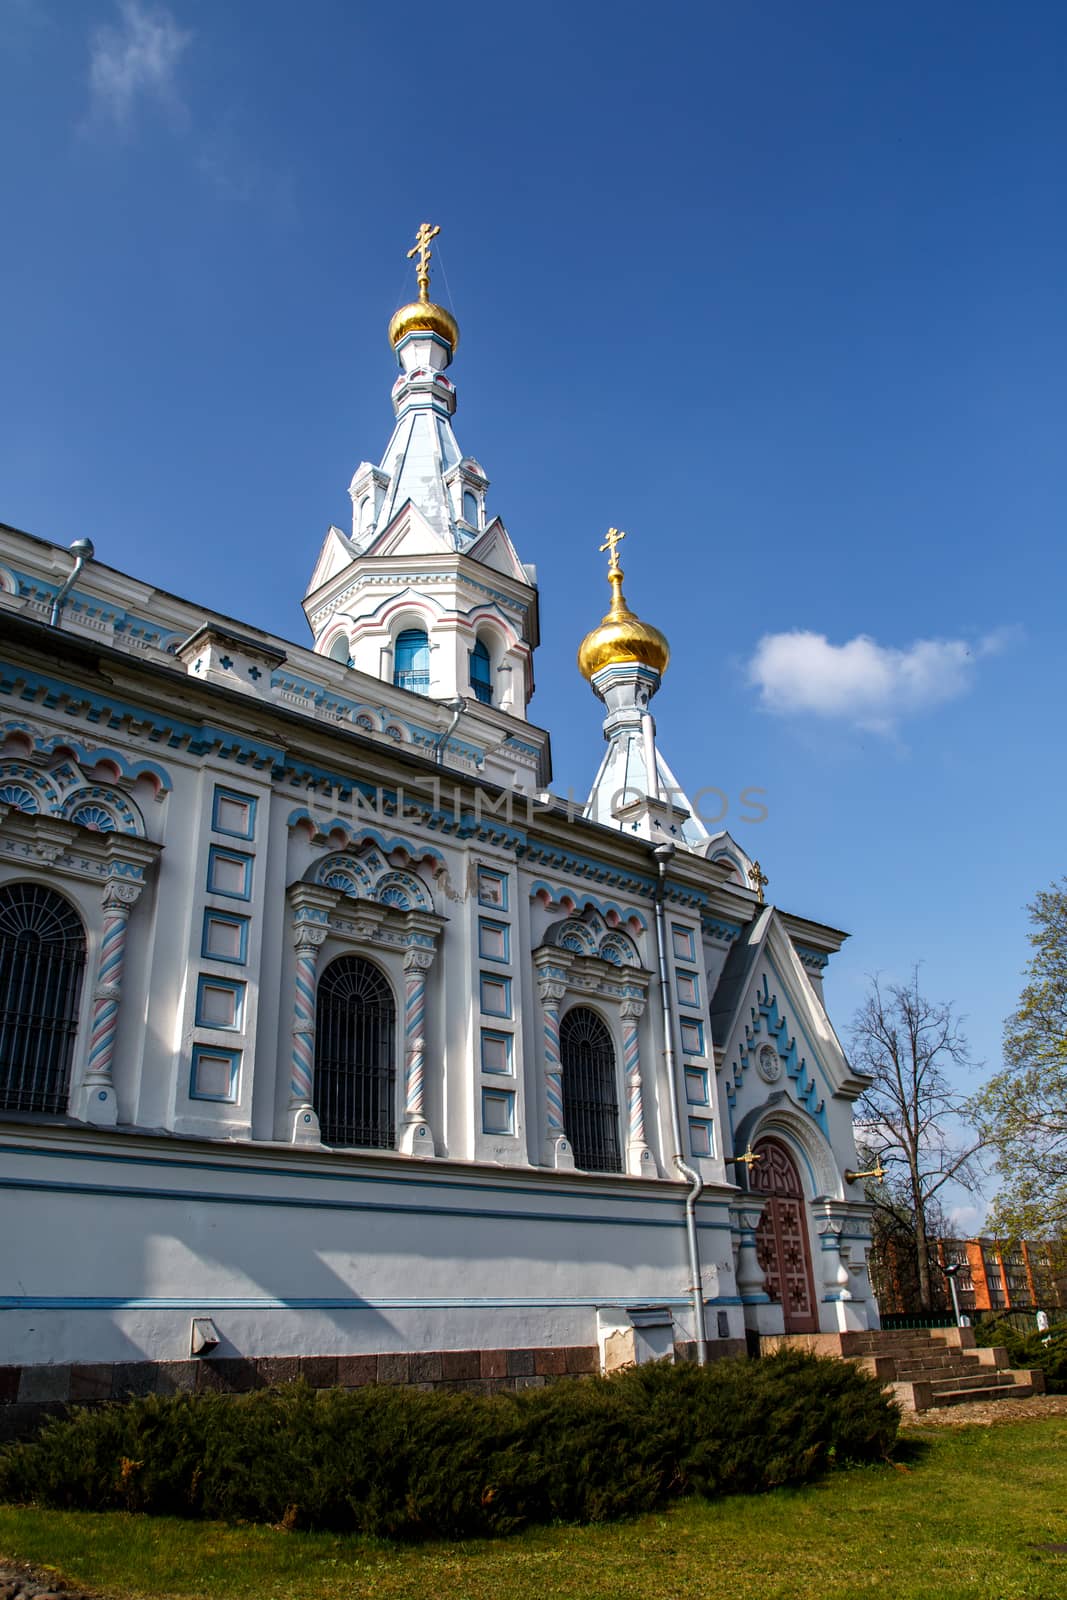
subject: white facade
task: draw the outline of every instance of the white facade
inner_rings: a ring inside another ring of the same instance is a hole
[[[315,647],[280,641],[90,561],[50,627],[49,613],[72,567],[68,551],[0,527],[0,934],[11,962],[42,932],[43,908],[68,907],[67,953],[78,972],[67,1056],[30,1051],[15,1014],[42,1003],[9,990],[0,1041],[0,1177],[6,1190],[0,1365],[177,1360],[188,1355],[190,1318],[212,1317],[223,1353],[250,1357],[597,1345],[599,1329],[665,1306],[679,1344],[697,1338],[678,1156],[702,1181],[696,1226],[708,1344],[799,1324],[777,1250],[796,1219],[808,1267],[807,1324],[827,1331],[876,1323],[866,1275],[867,1210],[845,1170],[856,1165],[850,1108],[858,1090],[822,1007],[820,971],[844,936],[759,903],[736,845],[695,826],[655,750],[636,829],[595,796],[586,817],[548,794],[548,735],[525,721],[538,628],[536,580],[484,503],[489,481],[452,435],[455,395],[434,337],[411,335],[400,344],[396,431],[378,467],[363,463],[353,480],[353,536],[330,529],[305,599]],[[748,1192],[735,1157],[764,1141],[764,1160],[796,1174],[802,1194]],[[419,693],[395,684],[397,638],[423,632],[432,665]],[[601,1075],[586,1126],[580,1062]],[[667,1004],[661,987],[655,904],[662,891]],[[660,881],[655,844],[678,845]],[[684,1149],[675,1151],[671,1096],[676,1095]],[[47,1059],[64,1080],[44,1094]]]

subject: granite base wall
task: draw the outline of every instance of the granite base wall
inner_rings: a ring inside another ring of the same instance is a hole
[[[301,1380],[316,1388],[355,1388],[373,1384],[404,1385],[426,1390],[462,1391],[485,1394],[543,1386],[549,1382],[591,1375],[600,1371],[597,1346],[559,1346],[516,1349],[421,1352],[304,1357],[204,1358],[183,1361],[20,1366],[0,1366],[0,1441],[31,1435],[47,1417],[63,1415],[71,1405],[95,1405],[150,1395],[205,1392],[239,1394]],[[744,1340],[709,1341],[709,1360],[746,1354]],[[692,1362],[697,1356],[694,1342],[675,1344],[675,1360]]]

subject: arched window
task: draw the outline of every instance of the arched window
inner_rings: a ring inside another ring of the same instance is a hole
[[[349,643],[345,634],[341,633],[334,640],[328,652],[329,658],[347,666],[350,660]]]
[[[486,704],[492,704],[492,674],[490,653],[485,641],[479,638],[470,653],[470,683],[477,701]]]
[[[476,528],[479,526],[479,509],[477,497],[473,491],[465,489],[462,496],[462,511],[463,519],[470,525]]]
[[[586,1007],[574,1007],[562,1017],[560,1032],[564,1126],[572,1146],[576,1165],[587,1170],[618,1172],[622,1170],[620,1150],[615,1054],[609,1031],[598,1015]]]
[[[44,1113],[64,1112],[67,1107],[71,1064],[86,951],[85,933],[78,915],[66,899],[39,884],[19,883],[0,888],[0,1109]]]
[[[428,636],[425,631],[418,629],[406,629],[397,636],[394,649],[394,668],[393,681],[395,685],[416,693],[429,694],[430,664]]]
[[[395,1145],[395,1008],[390,987],[383,973],[373,964],[355,955],[337,957],[325,969],[318,984],[314,1105],[320,1121],[322,1141],[327,1145],[390,1148]]]

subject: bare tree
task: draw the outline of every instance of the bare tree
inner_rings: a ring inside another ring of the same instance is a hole
[[[917,966],[908,983],[883,988],[875,976],[866,1000],[854,1017],[850,1037],[853,1064],[873,1080],[857,1105],[859,1143],[876,1157],[887,1171],[881,1199],[903,1200],[911,1216],[920,1304],[924,1313],[933,1310],[929,1257],[929,1225],[934,1220],[935,1198],[950,1181],[973,1193],[982,1177],[977,1157],[983,1141],[962,1123],[967,1097],[950,1080],[950,1073],[972,1066],[969,1047],[951,1003],[931,1002],[919,992]],[[870,1197],[878,1204],[878,1189]]]

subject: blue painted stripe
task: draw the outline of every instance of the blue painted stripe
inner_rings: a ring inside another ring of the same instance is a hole
[[[436,1190],[445,1195],[454,1192],[492,1193],[556,1199],[580,1198],[582,1189],[518,1183],[493,1174],[482,1181],[443,1178],[413,1172],[411,1162],[405,1157],[402,1169],[393,1174],[357,1173],[332,1170],[314,1171],[304,1168],[289,1172],[278,1166],[235,1162],[232,1168],[224,1164],[225,1158],[213,1161],[139,1153],[109,1152],[0,1142],[0,1154],[155,1167],[176,1170],[211,1172],[220,1175],[243,1175],[324,1183],[379,1185],[385,1184]],[[641,1206],[670,1206],[673,1210],[681,1203],[688,1184],[671,1184],[674,1194],[621,1193],[600,1197],[614,1205]],[[700,1200],[697,1204],[726,1211],[731,1197],[720,1200]],[[701,1226],[729,1227],[728,1223],[711,1224],[702,1221]],[[660,1179],[655,1182],[666,1187],[671,1180]],[[649,1180],[640,1180],[643,1187],[653,1187]]]
[[[664,1296],[640,1299],[607,1292],[597,1296],[567,1297],[557,1296],[496,1298],[480,1297],[299,1297],[283,1298],[268,1296],[187,1297],[57,1296],[0,1296],[0,1310],[198,1310],[202,1312],[241,1310],[332,1310],[479,1309],[496,1310],[554,1308],[585,1309],[616,1305],[635,1310],[666,1305],[687,1308],[693,1304],[689,1296]],[[742,1303],[735,1297],[720,1297],[704,1300],[707,1307]]]
[[[678,1229],[678,1221],[664,1218],[624,1217],[592,1213],[542,1212],[433,1205],[412,1205],[395,1202],[283,1197],[274,1195],[206,1194],[202,1191],[118,1185],[92,1184],[25,1178],[0,1178],[0,1189],[60,1193],[124,1199],[152,1199],[232,1206],[384,1213],[400,1215],[496,1220],[527,1223],[565,1223],[572,1226],[599,1225],[628,1228]],[[708,1231],[729,1231],[729,1224],[698,1222],[698,1227]]]

